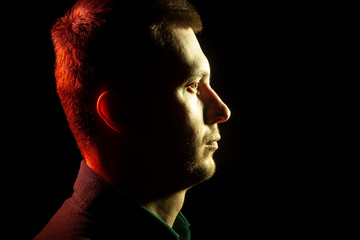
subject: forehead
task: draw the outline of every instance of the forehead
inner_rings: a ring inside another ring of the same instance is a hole
[[[173,46],[175,51],[180,65],[182,65],[182,69],[184,70],[184,74],[191,76],[197,76],[201,75],[202,76],[210,74],[210,68],[208,60],[204,54],[196,37],[194,31],[190,28],[184,29],[186,28],[172,28]]]

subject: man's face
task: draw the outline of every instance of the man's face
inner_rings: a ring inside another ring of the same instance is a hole
[[[230,111],[210,86],[210,68],[208,60],[203,53],[192,29],[177,28],[172,30],[173,39],[170,53],[161,60],[161,69],[157,70],[161,73],[149,93],[151,97],[144,110],[147,114],[146,129],[141,133],[147,135],[146,147],[142,147],[143,151],[149,160],[149,164],[154,170],[154,174],[160,174],[170,181],[179,181],[183,184],[191,186],[197,183],[208,179],[215,173],[215,166],[213,155],[218,147],[217,142],[220,138],[220,133],[218,129],[218,124],[227,120],[230,116]]]

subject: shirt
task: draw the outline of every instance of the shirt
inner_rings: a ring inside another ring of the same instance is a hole
[[[82,161],[78,175],[74,185],[74,191],[71,197],[65,201],[61,207],[50,220],[43,230],[33,240],[94,240],[99,239],[103,240],[110,239],[114,240],[143,239],[172,240],[189,240],[191,235],[188,222],[182,213],[180,212],[177,217],[172,228],[150,211],[107,182],[88,167],[84,161]]]

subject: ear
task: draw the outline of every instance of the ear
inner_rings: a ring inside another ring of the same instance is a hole
[[[97,111],[102,120],[112,129],[117,132],[120,133],[122,132],[121,128],[122,128],[121,120],[119,116],[123,115],[122,114],[123,108],[121,108],[121,102],[119,98],[115,95],[108,91],[104,91],[99,97],[97,103]]]

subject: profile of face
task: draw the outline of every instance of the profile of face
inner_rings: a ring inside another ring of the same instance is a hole
[[[143,167],[152,170],[153,174],[174,185],[179,185],[183,187],[189,187],[210,178],[215,173],[215,164],[213,156],[218,147],[217,141],[221,138],[217,124],[227,121],[230,116],[230,111],[210,85],[210,68],[208,60],[202,51],[198,41],[192,29],[176,28],[172,30],[172,50],[160,61],[157,78],[151,83],[152,87],[148,90],[147,99],[141,108],[133,112],[139,118],[136,122],[137,138],[134,154],[141,154],[142,161],[138,163],[140,168]]]

